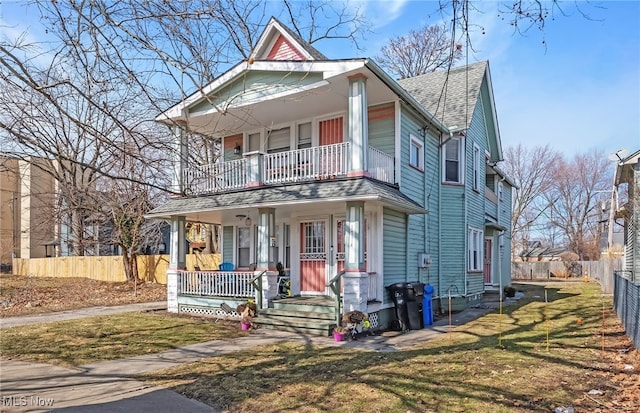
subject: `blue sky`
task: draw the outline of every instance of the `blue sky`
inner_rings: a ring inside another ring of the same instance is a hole
[[[503,147],[521,143],[528,146],[548,145],[570,156],[593,149],[601,150],[608,154],[625,147],[633,151],[640,149],[640,1],[610,2],[576,2],[589,19],[576,10],[575,1],[561,2],[567,17],[557,13],[555,19],[548,21],[544,33],[533,28],[523,35],[515,34],[508,23],[497,18],[497,2],[478,2],[482,10],[473,14],[472,20],[485,28],[485,36],[476,30],[471,36],[476,53],[469,54],[469,62],[489,59]],[[318,48],[330,57],[374,57],[388,37],[406,34],[411,29],[436,22],[442,17],[433,11],[438,7],[435,1],[397,1],[364,1],[365,14],[374,25],[374,33],[368,36],[364,52],[342,46],[333,50],[326,50],[318,43]]]
[[[533,28],[523,35],[514,33],[508,22],[498,19],[496,1],[476,2],[481,9],[473,12],[471,22],[485,28],[485,35],[476,30],[471,34],[475,52],[468,55],[469,62],[489,59],[503,147],[521,143],[528,146],[549,145],[569,156],[596,148],[609,154],[625,147],[632,151],[640,149],[640,1],[560,2],[567,16],[556,13],[555,19],[549,20],[543,32]],[[411,29],[441,21],[441,14],[435,13],[437,1],[400,0],[388,1],[351,0],[349,5],[360,5],[373,30],[360,45],[365,50],[358,50],[346,41],[320,42],[315,46],[330,58],[374,57],[389,37],[405,34]],[[26,11],[14,0],[0,0],[0,21],[24,28],[35,16]],[[40,29],[33,20],[29,27],[29,33],[37,37]],[[576,8],[576,3],[588,17],[583,16]]]

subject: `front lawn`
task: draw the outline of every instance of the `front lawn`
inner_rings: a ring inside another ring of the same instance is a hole
[[[248,334],[241,331],[237,322],[196,318],[158,313],[147,313],[138,312],[96,317],[2,329],[0,336],[0,357],[13,359],[70,366],[77,366],[101,361],[121,359],[151,353],[156,353],[187,345],[218,339],[229,339]]]
[[[573,406],[577,412],[636,412],[640,401],[640,358],[635,350],[624,353],[618,351],[629,348],[631,342],[620,332],[620,325],[611,309],[611,299],[602,297],[596,284],[561,284],[547,289],[549,304],[544,304],[544,287],[526,286],[526,297],[500,315],[492,313],[410,350],[391,353],[378,353],[341,348],[312,347],[299,344],[280,344],[221,356],[142,376],[144,380],[170,388],[222,410],[241,412],[263,411],[272,412],[549,412],[558,407]],[[604,303],[605,348],[602,352],[603,303]],[[625,370],[626,365],[633,365],[636,370]],[[547,331],[550,345],[547,351]]]

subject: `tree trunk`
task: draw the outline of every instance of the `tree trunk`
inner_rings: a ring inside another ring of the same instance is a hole
[[[123,263],[126,277],[127,281],[133,281],[137,282],[139,280],[138,273],[136,254],[134,253],[129,254],[126,250],[123,249]]]

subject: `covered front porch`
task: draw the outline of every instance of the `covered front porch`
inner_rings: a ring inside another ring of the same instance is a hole
[[[384,208],[394,208],[410,213],[423,213],[427,212],[394,187],[369,178],[344,178],[315,183],[304,183],[275,187],[259,187],[248,190],[198,197],[174,199],[151,213],[152,217],[170,219],[172,228],[171,267],[168,271],[169,310],[182,313],[235,316],[221,309],[223,302],[232,308],[251,299],[255,301],[262,315],[279,311],[276,306],[280,301],[278,283],[282,275],[290,277],[291,295],[301,297],[328,297],[332,308],[331,323],[338,324],[341,312],[356,310],[373,314],[381,309],[383,293],[382,217]],[[232,272],[206,268],[201,271],[188,270],[184,264],[184,229],[186,221],[219,224],[222,232],[221,248],[222,260],[234,266]],[[305,314],[305,310],[297,309],[306,318],[313,318],[316,314]]]

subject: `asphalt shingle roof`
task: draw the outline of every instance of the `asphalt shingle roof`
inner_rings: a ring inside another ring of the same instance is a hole
[[[226,210],[237,208],[274,206],[288,204],[304,203],[310,200],[327,201],[348,199],[353,201],[362,200],[372,200],[379,201],[409,213],[427,213],[424,208],[394,187],[378,181],[365,178],[356,179],[339,179],[326,181],[278,186],[263,187],[235,192],[214,194],[206,196],[173,199],[149,212],[146,218],[166,218],[170,216],[203,211]]]
[[[454,130],[461,129],[467,129],[470,125],[472,115],[478,99],[482,82],[487,65],[487,61],[482,61],[465,66],[454,68],[449,71],[438,71],[410,78],[398,80],[399,84],[409,93],[427,110],[438,118],[449,128]]]

